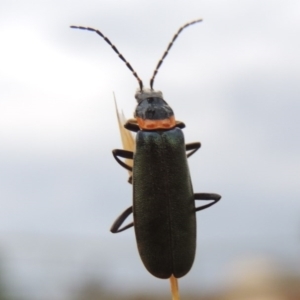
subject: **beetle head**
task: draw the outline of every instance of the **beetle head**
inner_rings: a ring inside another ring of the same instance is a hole
[[[174,114],[172,109],[163,98],[162,92],[144,88],[142,91],[138,89],[135,95],[138,103],[134,115],[137,120],[140,129],[148,130],[165,129],[169,129],[174,128],[176,124]]]

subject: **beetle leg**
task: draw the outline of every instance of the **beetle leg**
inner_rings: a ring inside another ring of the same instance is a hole
[[[176,127],[180,128],[181,129],[185,128],[185,124],[184,123],[180,121],[176,121]]]
[[[217,203],[221,198],[221,196],[217,194],[211,193],[198,193],[194,194],[194,199],[197,200],[214,200],[214,201],[210,203],[196,208],[195,211],[199,211],[207,208]]]
[[[114,157],[119,164],[126,169],[130,171],[132,171],[132,167],[126,164],[117,157],[119,156],[123,158],[132,159],[133,159],[133,152],[125,150],[119,149],[114,149],[112,152]]]
[[[113,233],[118,233],[123,231],[133,226],[134,225],[133,222],[125,226],[120,229],[119,229],[128,216],[133,212],[132,207],[132,206],[128,208],[115,220],[115,221],[111,227],[110,231]]]
[[[185,145],[186,149],[186,151],[187,151],[194,150],[190,152],[187,155],[187,157],[189,157],[195,153],[201,146],[201,143],[199,142],[193,142],[195,143],[190,143]]]
[[[140,129],[137,123],[136,119],[130,119],[124,124],[124,128],[130,131],[137,132],[140,130]]]

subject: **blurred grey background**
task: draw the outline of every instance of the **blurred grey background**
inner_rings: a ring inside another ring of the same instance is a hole
[[[109,231],[112,222],[132,201],[131,187],[127,182],[127,173],[113,159],[111,149],[122,147],[112,98],[115,91],[119,107],[130,118],[136,105],[134,97],[137,81],[108,45],[95,33],[69,29],[70,24],[99,28],[113,42],[132,65],[147,86],[154,68],[177,29],[188,21],[203,17],[203,22],[186,29],[177,40],[157,75],[154,87],[163,91],[165,99],[172,106],[177,119],[186,122],[185,136],[187,142],[201,141],[203,147],[189,161],[195,192],[215,192],[222,195],[221,202],[209,210],[198,213],[198,236],[196,261],[190,273],[179,281],[181,295],[210,295],[230,289],[253,271],[277,275],[288,274],[292,277],[299,275],[300,201],[300,131],[300,2],[296,0],[162,1],[117,1],[113,0],[61,1],[2,1],[0,5],[0,271],[0,280],[5,299],[61,300],[66,299],[101,299],[96,295],[109,295],[157,294],[169,297],[169,283],[151,276],[144,268],[137,252],[133,229],[113,236]]]

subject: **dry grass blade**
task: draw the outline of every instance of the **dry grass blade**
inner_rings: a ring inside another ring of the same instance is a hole
[[[172,295],[172,300],[180,300],[178,285],[178,281],[177,278],[176,278],[172,275],[170,278],[171,291]]]

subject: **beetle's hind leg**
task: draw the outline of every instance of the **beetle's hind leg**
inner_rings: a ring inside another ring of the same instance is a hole
[[[113,233],[118,233],[123,231],[133,226],[134,226],[133,222],[132,222],[125,226],[120,229],[121,226],[126,219],[133,211],[132,206],[128,208],[115,220],[115,221],[111,227],[110,231]]]
[[[217,203],[221,198],[221,196],[217,194],[213,193],[195,193],[194,195],[194,199],[197,200],[212,200],[214,201],[210,203],[199,207],[196,207],[195,211],[198,211],[203,210]]]
[[[199,142],[193,142],[195,143],[190,143],[185,145],[186,149],[186,151],[190,151],[192,152],[187,153],[187,158],[194,154],[201,146],[201,143]]]

